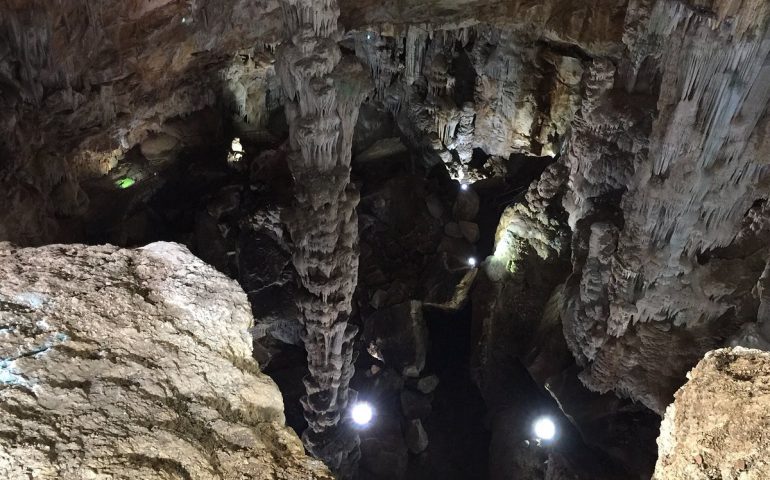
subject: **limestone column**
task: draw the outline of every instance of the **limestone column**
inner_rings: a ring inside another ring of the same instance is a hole
[[[367,71],[354,59],[343,58],[338,46],[339,34],[337,23],[339,9],[336,0],[282,0],[286,40],[277,53],[277,68],[286,97],[286,113],[290,131],[289,165],[295,181],[295,202],[286,220],[294,244],[293,261],[304,288],[304,295],[298,301],[304,327],[304,341],[308,356],[309,374],[305,379],[306,395],[301,399],[309,428],[303,433],[303,441],[311,454],[323,460],[342,479],[354,475],[360,454],[358,433],[351,426],[347,412],[349,403],[355,400],[355,392],[348,388],[354,369],[353,339],[358,329],[348,323],[353,295],[357,282],[358,260],[358,236],[356,208],[360,196],[350,181],[350,167],[353,132],[361,103],[373,88]]]

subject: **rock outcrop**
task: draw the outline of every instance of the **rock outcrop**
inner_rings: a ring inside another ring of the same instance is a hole
[[[26,479],[140,478],[145,479],[333,479],[321,462],[307,457],[297,436],[284,425],[283,401],[277,388],[251,357],[251,339],[247,331],[252,321],[246,296],[238,286],[176,244],[156,243],[132,251],[109,246],[58,245],[24,250],[3,242],[0,246],[0,437],[0,476],[9,480]]]
[[[770,440],[767,433],[770,426],[770,353],[738,347],[733,349],[722,349],[710,352],[689,374],[689,380],[676,394],[674,403],[667,408],[658,441],[659,457],[653,480],[701,480],[714,479],[757,480],[770,478]]]

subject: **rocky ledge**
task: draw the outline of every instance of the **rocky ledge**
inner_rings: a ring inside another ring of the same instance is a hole
[[[767,433],[770,429],[770,352],[737,347],[712,351],[688,374],[689,380],[675,395],[676,399],[667,409],[661,428],[661,435],[658,440],[659,456],[653,480],[671,480],[688,479],[693,480],[724,479],[757,480],[770,478],[770,439]]]
[[[0,245],[0,404],[0,477],[7,479],[97,479],[118,478],[165,479],[332,479],[323,464],[306,456],[299,438],[284,425],[283,400],[274,382],[261,373],[251,354],[251,339],[247,331],[252,322],[248,300],[238,285],[193,256],[185,247],[171,243],[155,243],[132,251],[111,246],[54,245],[42,248],[17,249],[6,243]]]

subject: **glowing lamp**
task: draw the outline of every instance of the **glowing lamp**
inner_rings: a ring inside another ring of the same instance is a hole
[[[374,414],[374,410],[370,404],[366,402],[358,402],[351,408],[351,417],[354,423],[360,426],[364,426],[369,424],[373,418]]]
[[[533,432],[536,438],[540,440],[549,441],[554,439],[556,435],[556,426],[554,422],[551,418],[547,417],[539,417],[533,424]]]

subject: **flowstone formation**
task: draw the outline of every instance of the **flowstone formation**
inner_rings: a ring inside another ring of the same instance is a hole
[[[770,93],[769,36],[770,11],[767,3],[714,1],[704,10],[679,2],[658,1],[629,10],[629,27],[624,39],[632,55],[621,62],[594,61],[587,75],[587,90],[579,118],[575,122],[566,162],[570,169],[568,196],[564,203],[573,233],[573,273],[567,283],[564,318],[566,339],[579,364],[585,367],[580,379],[592,389],[602,392],[613,390],[662,414],[688,370],[709,350],[720,346],[745,323],[758,318],[756,287],[768,258],[766,201],[770,191],[770,170],[767,166]]]
[[[358,278],[358,220],[355,210],[360,197],[350,180],[353,133],[360,105],[370,91],[368,72],[354,59],[343,57],[337,43],[340,37],[337,24],[339,9],[335,0],[284,0],[282,4],[287,40],[278,51],[278,71],[287,100],[286,105],[290,147],[288,162],[295,181],[295,204],[287,214],[286,220],[294,246],[293,261],[305,291],[299,294],[298,304],[304,329],[302,338],[307,352],[310,373],[305,379],[306,395],[301,399],[308,426],[302,437],[307,448],[315,457],[323,459],[341,479],[354,476],[360,455],[358,435],[347,416],[348,405],[356,396],[348,387],[354,372],[353,340],[358,330],[348,322]]]
[[[519,478],[553,476],[648,480],[654,470],[659,417],[705,352],[727,345],[770,349],[770,63],[770,4],[765,0],[220,0],[125,2],[9,0],[0,4],[0,190],[7,193],[0,209],[0,239],[28,245],[62,242],[142,244],[161,238],[183,242],[207,262],[241,282],[252,303],[256,358],[276,380],[284,375],[290,424],[300,430],[308,419],[305,446],[344,477],[354,472],[359,442],[345,421],[355,395],[348,384],[379,401],[380,422],[359,433],[362,478],[420,478],[415,465],[429,478],[460,478],[484,462],[492,479]],[[436,369],[458,345],[440,347],[444,332],[473,351],[472,375],[487,409],[463,427],[442,428],[436,418],[457,404],[467,361]],[[554,399],[589,453],[564,440],[547,453],[521,448],[530,431],[527,413]],[[363,326],[365,347],[355,379],[351,319]],[[490,447],[467,432],[490,426]],[[467,461],[473,449],[491,452],[489,462]],[[311,371],[303,386],[304,365],[303,342]],[[443,322],[435,317],[447,313],[461,322]]]
[[[3,242],[0,246],[0,422],[0,477],[7,479],[109,479],[116,478],[221,480],[237,478],[258,480],[301,479],[329,480],[333,478],[322,462],[307,457],[298,436],[285,425],[280,391],[251,357],[251,338],[247,331],[253,321],[246,296],[237,284],[190,254],[186,248],[173,243],[154,243],[134,251],[108,246],[59,245],[37,248],[17,248]]]

